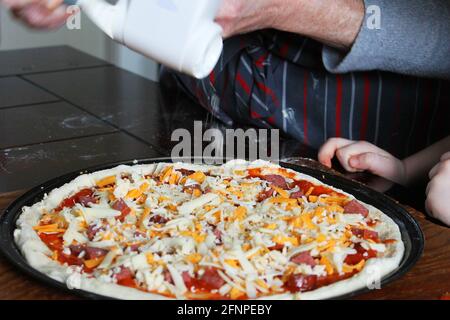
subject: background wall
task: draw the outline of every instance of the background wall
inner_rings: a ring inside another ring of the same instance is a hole
[[[0,6],[0,50],[6,50],[37,47],[60,45],[69,45],[87,53],[108,61],[130,71],[138,74],[155,81],[158,79],[157,64],[154,62],[122,46],[115,43],[108,38],[92,23],[83,14],[81,21],[81,30],[68,30],[65,26],[57,31],[40,31],[32,30],[23,26],[12,18],[8,11],[4,8]]]

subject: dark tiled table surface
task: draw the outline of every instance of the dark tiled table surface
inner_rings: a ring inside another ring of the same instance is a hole
[[[30,49],[16,50],[0,51],[0,77],[13,75],[14,76],[25,74],[55,71],[60,71],[81,68],[97,67],[100,66],[108,65],[108,63],[104,61],[83,53],[68,46],[59,46],[55,47],[49,47]]]
[[[0,52],[0,193],[21,189],[29,189],[47,180],[69,172],[96,165],[119,161],[162,156],[168,153],[164,144],[170,130],[165,124],[181,125],[191,123],[192,116],[202,121],[207,115],[201,108],[183,98],[169,108],[164,107],[159,85],[136,75],[112,66],[107,63],[69,47],[52,47],[46,48]]]
[[[184,128],[192,132],[196,120],[201,121],[205,127],[224,128],[201,107],[192,102],[176,88],[170,78],[161,85],[121,69],[69,47],[65,46],[0,52],[0,193],[21,189],[28,189],[57,176],[92,166],[125,160],[165,156],[169,156],[173,145],[170,138],[174,129]],[[298,155],[311,156],[312,152],[303,148],[301,144],[291,141],[282,141],[281,154],[288,156]]]

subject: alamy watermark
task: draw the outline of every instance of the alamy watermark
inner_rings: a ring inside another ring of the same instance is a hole
[[[191,160],[195,163],[216,164],[221,164],[230,159],[245,159],[252,161],[259,159],[275,162],[279,162],[280,138],[278,129],[228,129],[222,130],[215,128],[208,129],[203,132],[203,126],[201,120],[194,122],[194,130],[193,135],[186,129],[178,129],[174,130],[171,137],[171,141],[178,143],[172,148],[171,156],[173,160],[182,159],[187,162]]]
[[[379,6],[375,5],[371,5],[367,7],[366,12],[366,23],[367,29],[372,30],[380,30],[381,28],[381,9]]]
[[[67,20],[66,21],[66,28],[69,30],[81,30],[81,10],[79,6],[77,5],[67,6],[66,12],[68,16]]]
[[[366,25],[367,29],[372,30],[381,30],[381,24],[382,16],[380,7],[376,5],[369,5],[366,9]],[[68,30],[81,30],[81,11],[79,5],[72,5],[67,7],[66,12],[69,17],[67,18],[66,26]],[[174,4],[170,1],[164,0],[159,0],[161,6],[167,9],[171,9]]]

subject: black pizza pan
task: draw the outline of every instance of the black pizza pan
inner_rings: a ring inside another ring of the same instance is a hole
[[[423,234],[416,220],[410,215],[406,209],[390,198],[359,183],[331,173],[308,167],[287,163],[280,163],[281,166],[315,177],[324,183],[343,190],[364,202],[374,206],[393,219],[400,229],[402,238],[405,245],[405,251],[399,267],[384,277],[380,283],[383,289],[387,284],[400,278],[412,268],[423,254],[424,240]],[[21,213],[24,206],[30,206],[42,200],[45,194],[71,181],[81,174],[112,168],[118,165],[150,164],[160,162],[172,162],[172,158],[154,158],[141,160],[108,164],[70,173],[46,182],[32,189],[13,202],[0,217],[0,250],[7,260],[23,272],[47,285],[67,291],[88,299],[109,299],[111,298],[82,290],[68,289],[65,284],[53,279],[31,267],[22,255],[14,240],[14,231],[16,227],[16,222]],[[367,287],[332,299],[347,299],[371,291]]]

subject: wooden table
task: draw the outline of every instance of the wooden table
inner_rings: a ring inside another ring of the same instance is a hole
[[[408,211],[417,219],[424,233],[426,239],[424,253],[422,257],[413,269],[400,279],[388,285],[380,290],[376,290],[366,294],[357,297],[357,299],[439,299],[450,290],[450,229],[428,221],[423,214],[409,207]],[[77,299],[76,296],[66,292],[46,286],[19,272],[14,270],[13,266],[0,256],[0,299]],[[23,191],[7,193],[0,194],[0,211],[4,210],[8,204],[23,193]]]
[[[68,47],[46,48],[0,52],[0,215],[7,205],[24,192],[15,190],[26,190],[47,180],[79,169],[115,161],[170,155],[170,136],[173,129],[178,128],[192,129],[194,120],[202,121],[206,125],[216,126],[204,110],[183,97],[172,87],[166,88],[169,94],[165,95],[159,84],[135,75]],[[426,220],[423,214],[412,209],[408,209],[419,222],[425,234],[426,241],[424,255],[417,265],[407,275],[384,288],[358,297],[360,299],[437,299],[450,290],[450,230]],[[74,295],[46,286],[19,272],[0,256],[0,299],[78,299]],[[312,151],[293,141],[283,140],[280,147],[281,157],[312,156]],[[408,193],[408,201],[415,196]]]

